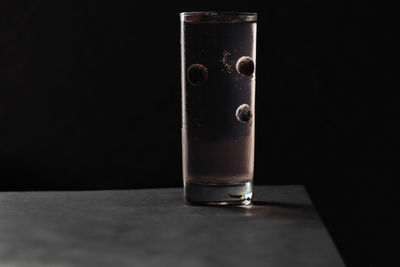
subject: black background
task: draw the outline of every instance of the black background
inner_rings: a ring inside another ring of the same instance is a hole
[[[391,224],[394,193],[393,177],[398,168],[396,155],[398,112],[393,80],[394,50],[394,7],[341,2],[293,1],[261,3],[219,3],[195,2],[182,5],[150,2],[140,5],[131,1],[0,1],[0,190],[46,190],[163,187],[181,186],[180,93],[179,12],[197,10],[253,11],[259,14],[258,31],[256,108],[257,112],[255,184],[305,184],[348,266],[381,266],[384,254],[385,232]]]

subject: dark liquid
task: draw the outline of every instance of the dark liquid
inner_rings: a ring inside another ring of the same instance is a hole
[[[182,98],[183,124],[182,128],[183,164],[184,178],[186,182],[209,184],[227,183],[251,181],[253,177],[254,145],[254,119],[255,77],[254,73],[243,72],[245,75],[239,73],[236,68],[237,61],[242,57],[249,57],[255,61],[255,45],[256,23],[249,22],[219,23],[192,23],[184,23],[182,35],[183,50],[182,65]],[[248,104],[247,112],[236,112],[242,104]],[[237,118],[238,114],[247,114],[242,118]]]

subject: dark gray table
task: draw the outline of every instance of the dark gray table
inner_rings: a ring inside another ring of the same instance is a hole
[[[205,207],[184,205],[181,196],[182,189],[159,189],[107,191],[55,192],[0,192],[0,266],[119,266],[233,266],[312,267],[325,266],[339,267],[344,265],[331,239],[314,208],[303,186],[261,186],[255,188],[255,205],[248,207]]]

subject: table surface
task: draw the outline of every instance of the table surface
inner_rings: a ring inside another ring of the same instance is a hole
[[[303,186],[255,186],[255,205],[248,207],[219,207],[187,206],[182,201],[182,188],[160,189],[58,192],[0,192],[0,266],[97,266],[175,266],[255,266],[292,267],[345,266],[328,233],[313,206]]]

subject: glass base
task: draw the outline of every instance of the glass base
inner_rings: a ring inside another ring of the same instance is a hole
[[[184,190],[185,198],[187,204],[200,205],[225,205],[234,206],[247,205],[251,205],[252,201],[252,182],[233,183],[227,184],[198,184],[190,182],[185,182]]]

